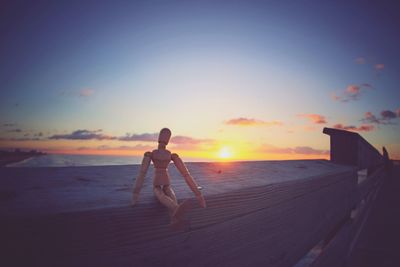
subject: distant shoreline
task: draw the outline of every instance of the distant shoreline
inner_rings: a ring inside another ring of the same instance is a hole
[[[26,160],[30,158],[45,155],[47,154],[42,152],[36,151],[0,151],[0,167],[4,167],[8,165],[9,164],[20,162]]]

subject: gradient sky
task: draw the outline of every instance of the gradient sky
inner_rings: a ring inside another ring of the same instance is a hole
[[[329,147],[329,137],[321,133],[323,127],[342,128],[358,132],[379,149],[384,145],[392,157],[400,158],[400,50],[400,10],[394,1],[357,2],[339,1],[106,1],[64,1],[12,1],[2,5],[0,12],[0,89],[0,148],[38,149],[56,153],[67,153],[139,155],[155,146],[156,133],[163,127],[170,127],[174,137],[169,148],[184,154],[187,158],[204,160],[217,159],[221,150],[233,159],[261,159],[326,158]]]

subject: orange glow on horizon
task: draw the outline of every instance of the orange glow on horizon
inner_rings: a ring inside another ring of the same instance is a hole
[[[325,159],[329,160],[329,155],[297,154],[277,154],[273,153],[269,154],[265,153],[257,153],[251,154],[245,153],[241,153],[240,156],[236,153],[233,156],[232,152],[225,148],[220,149],[222,150],[216,152],[212,151],[172,151],[176,152],[184,159],[190,158],[191,159],[197,159],[201,161],[252,161],[275,160],[289,160],[312,159]],[[47,150],[43,151],[50,154],[68,154],[89,155],[93,155],[124,156],[136,156],[140,157],[143,156],[144,152],[117,150],[108,150],[104,151],[92,150],[71,150],[65,149],[63,150]]]
[[[196,161],[247,161],[270,160],[284,160],[307,159],[329,159],[329,154],[308,154],[286,153],[277,153],[259,150],[259,145],[244,141],[236,140],[224,141],[220,140],[211,145],[200,146],[187,148],[183,148],[173,145],[169,148],[171,152],[178,153],[184,159],[188,159]],[[123,145],[119,142],[115,142],[111,141],[106,143],[103,147],[99,145],[105,142],[90,141],[86,142],[63,141],[45,140],[47,141],[17,142],[10,142],[2,147],[9,149],[19,148],[22,150],[27,150],[36,149],[51,154],[67,154],[90,155],[128,156],[142,157],[145,152],[156,149],[156,144],[149,144],[145,143],[141,149],[130,149],[130,147],[135,148],[135,144],[127,146],[123,149],[119,148]]]

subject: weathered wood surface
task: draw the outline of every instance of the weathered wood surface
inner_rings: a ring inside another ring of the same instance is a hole
[[[377,266],[388,267],[396,267],[400,266],[400,259],[399,255],[400,247],[399,239],[400,235],[400,211],[399,207],[400,201],[400,166],[396,166],[388,177],[384,177],[382,186],[380,190],[376,191],[376,200],[371,202],[370,212],[368,217],[350,256],[347,267],[373,267]]]
[[[72,186],[69,180],[65,181],[65,171],[69,175],[74,174],[69,168],[53,170],[53,194],[62,193],[57,197],[44,191],[38,197],[52,196],[52,200],[59,199],[55,206],[50,205],[49,212],[25,213],[26,207],[16,208],[22,202],[16,201],[10,210],[0,206],[8,215],[2,221],[3,236],[7,242],[5,259],[14,259],[14,263],[24,263],[28,261],[39,266],[212,266],[292,266],[349,214],[353,203],[352,196],[357,179],[355,169],[323,161],[287,161],[283,162],[267,162],[222,164],[209,164],[201,163],[199,169],[193,164],[188,167],[204,188],[208,205],[206,209],[194,208],[188,215],[192,223],[190,228],[182,232],[172,232],[168,227],[168,216],[164,208],[157,203],[151,193],[151,182],[144,189],[140,205],[133,207],[126,205],[118,205],[118,201],[110,197],[112,204],[106,202],[105,208],[100,205],[93,209],[92,202],[98,199],[89,186],[83,191],[89,204],[82,210],[72,210],[73,203],[84,203],[85,196],[77,196],[79,191]],[[14,181],[14,186],[23,184],[15,181],[24,175],[24,169],[0,169],[2,179],[10,181],[11,176]],[[118,174],[118,168],[95,170],[100,180],[105,176]],[[182,181],[174,186],[179,196],[191,197]],[[80,169],[80,182],[90,179],[96,180],[88,169]],[[122,192],[126,201],[130,201],[130,192],[116,190],[121,185],[113,185],[110,189],[114,195]],[[72,202],[65,204],[69,197],[68,192],[72,192]],[[33,201],[32,208],[37,209],[38,202]],[[108,192],[102,188],[95,192]],[[13,187],[7,183],[9,191]],[[25,189],[32,188],[30,183]],[[122,173],[128,173],[126,167]]]
[[[368,218],[368,216],[377,194],[379,192],[380,186],[384,180],[386,174],[383,167],[363,179],[361,183],[357,184],[353,193],[353,202],[352,207],[354,207],[350,216],[343,226],[339,226],[338,230],[328,244],[323,248],[321,253],[313,263],[313,267],[345,266],[347,264],[348,258],[352,251],[365,222]]]
[[[330,155],[331,161],[336,163],[350,165],[358,166],[359,169],[363,169],[367,168],[372,171],[379,165],[383,164],[383,158],[379,151],[369,143],[361,136],[357,133],[337,129],[329,128],[324,128],[323,133],[330,135]]]
[[[317,258],[312,264],[312,267],[339,267],[344,265],[346,261],[347,256],[354,230],[353,224],[348,220],[340,229],[333,239],[324,247],[321,253]]]
[[[370,175],[361,183],[359,184],[357,188],[356,199],[355,205],[358,205],[361,200],[365,199],[370,192],[377,189],[377,188],[382,181],[383,183],[383,179],[385,175],[385,171],[384,167],[380,167],[380,168]]]
[[[0,213],[8,217],[34,216],[67,212],[71,212],[112,207],[130,206],[132,184],[139,170],[139,166],[127,165],[125,166],[72,167],[40,168],[0,168],[1,194],[10,196],[8,200],[0,203]],[[248,187],[259,186],[343,171],[348,170],[348,167],[330,163],[325,160],[295,160],[293,161],[274,161],[218,163],[188,163],[188,167],[194,177],[204,189],[203,193],[207,196],[230,192]],[[153,174],[153,168],[151,167],[145,181],[140,197],[137,210],[143,206],[150,205],[155,208],[159,206],[153,195],[151,178]],[[190,198],[194,196],[171,163],[170,170],[173,186],[177,194],[178,200]]]

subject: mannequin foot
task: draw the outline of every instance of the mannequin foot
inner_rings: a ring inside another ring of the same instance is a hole
[[[182,220],[186,212],[189,210],[190,206],[190,202],[187,200],[185,200],[176,208],[171,217],[171,222]]]

